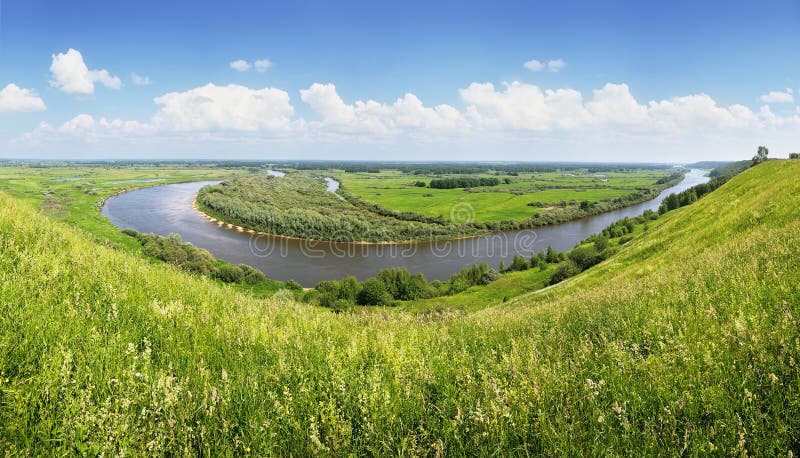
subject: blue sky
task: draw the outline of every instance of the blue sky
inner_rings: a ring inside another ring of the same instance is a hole
[[[763,142],[778,156],[800,149],[800,50],[800,1],[750,2],[413,2],[222,2],[144,1],[133,2],[1,0],[0,17],[0,157],[111,158],[237,157],[248,158],[603,160],[681,161],[745,157]],[[108,79],[89,77],[91,92],[58,82],[75,75],[73,65],[97,72],[105,69]],[[73,49],[77,53],[54,72],[55,58]],[[149,78],[148,85],[133,84],[132,73]],[[236,60],[246,60],[246,72],[230,68]],[[256,71],[256,60],[269,60],[268,68]]]

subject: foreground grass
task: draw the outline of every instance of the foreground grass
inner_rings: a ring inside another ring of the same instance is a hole
[[[749,170],[624,247],[616,257],[560,285],[473,313],[390,314],[371,312],[338,315],[292,302],[283,293],[263,302],[207,281],[94,244],[87,236],[41,216],[8,196],[0,195],[0,443],[8,453],[253,454],[257,455],[358,454],[637,454],[785,454],[800,447],[800,290],[800,208],[800,164],[783,161],[763,164]]]

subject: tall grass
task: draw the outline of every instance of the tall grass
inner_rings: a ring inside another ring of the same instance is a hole
[[[599,454],[782,454],[800,448],[800,290],[800,208],[800,164],[777,160],[752,168],[693,205],[677,210],[665,223],[625,246],[617,256],[558,286],[473,313],[440,312],[418,315],[369,311],[338,315],[294,302],[284,293],[262,302],[222,286],[94,244],[87,236],[43,217],[5,195],[0,197],[0,446],[12,454],[209,454],[298,455],[389,454],[420,455]]]

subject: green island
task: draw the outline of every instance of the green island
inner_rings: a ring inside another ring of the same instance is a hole
[[[800,431],[799,306],[800,160],[764,160],[716,173],[716,179],[667,199],[659,211],[615,223],[563,254],[550,250],[527,259],[520,257],[499,272],[480,266],[467,267],[448,282],[427,282],[407,272],[391,269],[363,282],[352,279],[324,282],[310,291],[262,278],[258,273],[220,261],[172,236],[163,238],[118,230],[98,212],[106,198],[135,187],[200,180],[262,180],[263,168],[239,164],[0,166],[0,445],[8,454],[259,455],[490,455],[711,454],[729,452],[775,455],[796,448]],[[338,174],[346,191],[367,198],[370,170]],[[383,191],[368,201],[401,212],[403,199],[382,201]],[[442,210],[414,208],[415,212],[437,218]],[[476,222],[494,222],[493,215],[476,216]]]
[[[593,167],[572,164],[550,165],[467,166],[389,165],[379,169],[357,168],[352,164],[306,164],[320,169],[302,170],[290,169],[296,164],[279,164],[291,173],[282,178],[263,174],[239,177],[200,190],[196,204],[205,213],[217,219],[256,231],[296,238],[344,242],[367,242],[378,243],[435,240],[479,235],[489,232],[532,228],[569,221],[646,201],[683,179],[684,170],[661,166],[598,165]],[[328,192],[323,177],[333,175],[342,185],[335,193]]]

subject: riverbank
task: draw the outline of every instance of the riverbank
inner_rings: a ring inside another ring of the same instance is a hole
[[[495,233],[538,228],[567,222],[635,205],[653,199],[662,191],[682,181],[686,175],[674,173],[654,184],[613,199],[594,201],[560,202],[547,209],[535,209],[530,205],[528,211],[531,216],[524,219],[483,222],[474,221],[475,209],[468,204],[460,203],[450,210],[450,219],[440,216],[432,216],[411,212],[398,212],[359,198],[340,185],[331,192],[331,182],[340,183],[326,177],[327,189],[317,182],[321,177],[295,174],[279,179],[268,177],[244,177],[222,185],[200,190],[193,205],[207,217],[228,224],[235,230],[250,230],[254,233],[321,242],[386,245],[390,244],[405,245],[424,242],[439,242],[479,237]],[[502,193],[486,192],[490,197],[497,196],[502,197]]]

